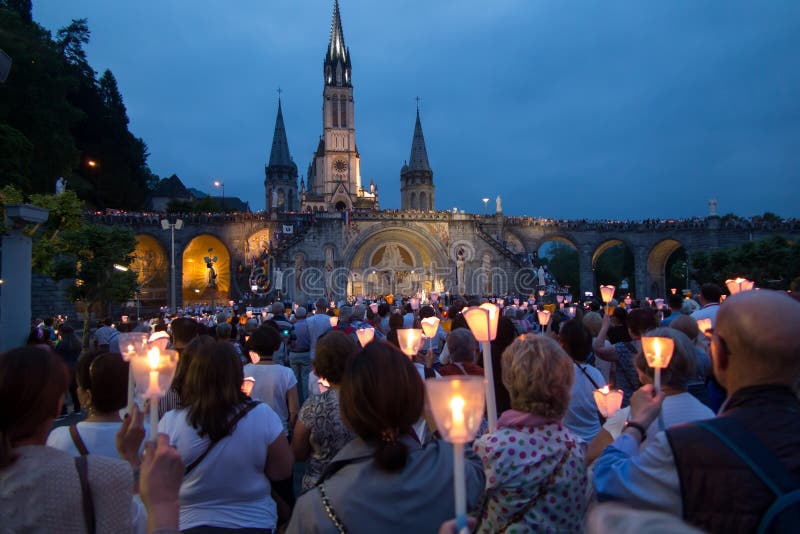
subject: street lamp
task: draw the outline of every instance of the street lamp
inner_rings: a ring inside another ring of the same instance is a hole
[[[488,203],[490,199],[487,197],[482,198],[482,200],[484,204],[484,215],[486,216],[488,213]]]
[[[221,188],[222,193],[221,202],[221,207],[222,211],[225,211],[225,207],[224,205],[225,199],[224,186],[224,182],[220,181],[214,181],[213,183],[214,187]]]
[[[121,272],[126,272],[130,269],[127,269],[129,268],[119,264],[115,264],[113,265],[114,269],[115,269]]]
[[[171,268],[170,291],[170,307],[173,312],[176,310],[176,288],[175,265],[175,249],[174,234],[175,230],[181,230],[183,227],[183,223],[182,219],[176,219],[175,223],[170,223],[168,219],[161,219],[161,225],[163,230],[171,232],[171,255],[170,262]]]

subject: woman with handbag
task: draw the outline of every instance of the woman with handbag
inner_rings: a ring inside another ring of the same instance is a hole
[[[182,392],[182,408],[167,412],[159,423],[159,431],[169,435],[171,443],[176,446],[186,466],[186,473],[180,491],[180,528],[183,532],[198,533],[235,531],[253,533],[271,533],[277,526],[276,504],[270,494],[272,480],[284,480],[291,475],[294,460],[280,419],[268,405],[251,401],[241,390],[243,379],[242,367],[235,349],[227,342],[206,343],[196,353],[188,368]]]
[[[585,490],[587,481],[582,440],[563,425],[562,420],[567,409],[574,377],[573,362],[556,341],[547,337],[527,334],[518,338],[502,353],[502,380],[510,395],[511,409],[503,412],[498,421],[498,429],[475,440],[473,448],[483,461],[487,483],[479,511],[477,532],[483,533],[540,531],[545,532],[582,532],[586,505]]]

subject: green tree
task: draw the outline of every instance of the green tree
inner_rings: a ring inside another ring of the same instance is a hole
[[[627,246],[621,243],[618,243],[606,249],[597,259],[595,263],[595,280],[597,285],[613,285],[619,288],[622,280],[627,278],[629,283],[629,291],[633,292],[635,286],[635,274],[633,254]]]
[[[544,257],[541,258],[542,262],[547,264],[550,271],[561,286],[570,286],[570,291],[576,298],[580,288],[579,271],[579,260],[578,251],[573,247],[565,243],[559,242],[551,242],[549,249]]]
[[[121,93],[120,93],[116,79],[110,70],[106,69],[99,80],[99,90],[105,107],[109,117],[113,120],[117,120],[126,125],[129,123],[127,112]]]
[[[4,7],[18,14],[21,20],[26,24],[32,24],[32,0],[2,0],[0,3],[0,7]]]
[[[740,277],[744,277],[755,281],[757,286],[776,289],[789,289],[792,281],[800,277],[800,242],[792,241],[780,236],[773,236],[763,240],[748,242],[740,245],[713,251],[709,253],[701,252],[692,255],[691,259],[692,277],[700,283],[712,282],[724,287],[725,280]]]
[[[83,341],[84,346],[88,346],[90,317],[90,310],[99,303],[105,308],[108,303],[128,300],[135,294],[137,282],[135,272],[129,268],[136,243],[135,236],[131,230],[123,228],[89,224],[77,229],[64,232],[64,241],[69,249],[59,258],[56,278],[74,278],[75,282],[69,289],[70,298],[83,302],[85,307]],[[117,270],[116,265],[129,269],[125,271]]]
[[[83,76],[94,79],[94,71],[89,64],[85,51],[83,48],[90,40],[91,33],[88,26],[88,22],[86,18],[80,19],[72,19],[71,24],[58,30],[56,43],[63,56],[69,64],[76,68]]]

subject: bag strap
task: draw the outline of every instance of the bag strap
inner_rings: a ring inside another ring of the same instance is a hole
[[[590,375],[586,370],[586,367],[582,366],[576,362],[576,364],[581,370],[591,383],[595,389],[600,389],[599,385],[594,381]],[[605,424],[607,418],[603,416],[599,409],[596,410],[601,425]]]
[[[81,456],[85,456],[89,454],[88,448],[86,447],[85,443],[80,435],[76,424],[69,425],[69,433],[73,443]]]
[[[326,513],[336,528],[339,534],[346,534],[347,532],[346,528],[341,520],[337,515],[334,510],[330,502],[324,489],[324,484],[320,483],[317,487],[319,489],[324,509]]]
[[[210,442],[208,448],[190,464],[186,467],[184,476],[188,475],[191,471],[197,467],[202,461],[220,441],[226,437],[231,433],[235,426],[242,418],[259,404],[258,402],[250,402],[229,421],[226,431],[222,438]]]
[[[83,515],[87,528],[88,534],[95,534],[96,530],[95,515],[94,510],[93,499],[88,477],[88,461],[86,455],[74,457],[76,467],[79,477],[81,489]]]
[[[743,461],[760,480],[778,497],[800,488],[800,482],[783,463],[737,420],[731,417],[720,417],[712,420],[695,422],[695,424],[714,435]]]

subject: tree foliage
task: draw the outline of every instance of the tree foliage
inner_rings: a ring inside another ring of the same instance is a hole
[[[618,243],[606,249],[596,260],[595,265],[596,281],[597,285],[613,285],[619,288],[623,279],[627,279],[629,283],[629,290],[632,291],[636,287],[635,282],[635,271],[633,254],[627,246],[621,243]]]
[[[743,277],[755,281],[758,287],[778,289],[788,289],[800,279],[800,242],[792,241],[780,236],[773,236],[763,240],[750,242],[728,248],[716,250],[709,253],[703,252],[692,254],[690,263],[693,277],[698,283],[712,282],[724,287],[725,280],[739,277]]]
[[[561,286],[570,286],[570,290],[576,298],[580,289],[579,266],[579,260],[578,251],[573,247],[565,243],[557,242],[551,242],[549,249],[546,254],[546,256],[540,257],[542,263],[547,264],[550,272],[556,279]]]
[[[91,206],[101,208],[141,209],[148,190],[156,181],[147,165],[148,146],[128,130],[129,119],[117,81],[112,72],[106,69],[98,80],[84,52],[91,35],[87,19],[76,19],[56,33],[55,39],[47,30],[24,16],[30,13],[29,0],[0,0],[0,43],[14,61],[8,80],[0,86],[0,182],[14,184],[26,194],[53,192],[56,181],[63,176],[68,180],[68,187]]]

